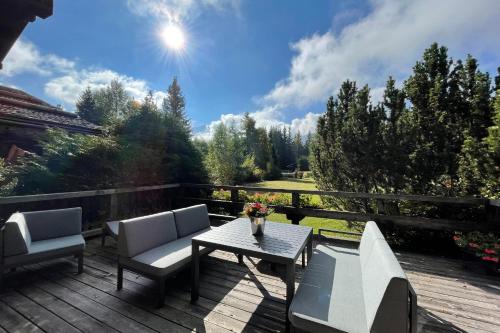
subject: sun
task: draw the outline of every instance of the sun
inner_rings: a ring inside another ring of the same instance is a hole
[[[160,33],[161,38],[167,47],[175,51],[180,51],[184,49],[186,41],[185,34],[179,25],[169,24],[162,29]]]

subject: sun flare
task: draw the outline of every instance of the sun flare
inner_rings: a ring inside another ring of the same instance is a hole
[[[168,48],[176,51],[180,51],[184,49],[186,41],[184,32],[179,25],[169,24],[163,28],[160,34],[163,41]]]

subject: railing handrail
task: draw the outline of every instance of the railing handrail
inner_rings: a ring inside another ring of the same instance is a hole
[[[466,197],[454,197],[436,196],[422,195],[400,194],[391,194],[373,193],[355,192],[333,191],[310,190],[288,189],[273,188],[250,186],[228,185],[201,184],[183,183],[182,187],[230,190],[242,190],[254,192],[289,193],[320,195],[349,198],[354,198],[377,199],[401,201],[402,200],[426,202],[445,203],[459,204],[478,205],[493,204],[491,205],[500,206],[500,200],[491,200],[486,198]]]
[[[391,200],[399,201],[403,200],[425,202],[479,205],[488,204],[492,206],[500,207],[500,200],[493,200],[485,198],[467,197],[452,197],[423,195],[399,194],[366,193],[362,192],[328,191],[273,188],[267,188],[255,186],[224,185],[206,184],[182,183],[174,183],[172,184],[167,184],[147,186],[106,189],[81,191],[65,192],[42,194],[15,196],[0,197],[0,204],[6,204],[65,199],[108,195],[124,193],[136,192],[185,187],[212,189],[235,190],[241,190],[255,192],[286,193],[291,193],[332,196],[336,197],[374,199]]]
[[[177,188],[181,186],[178,182],[173,184],[168,184],[147,186],[133,187],[109,189],[93,190],[84,191],[66,192],[42,194],[0,197],[0,204],[6,204],[21,203],[54,200],[88,197],[100,196],[117,194],[134,192],[138,192],[156,190],[171,188]]]

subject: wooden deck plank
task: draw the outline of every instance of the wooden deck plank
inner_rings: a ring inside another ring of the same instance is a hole
[[[26,297],[14,291],[10,291],[2,295],[2,301],[4,302],[23,316],[38,326],[38,327],[47,332],[64,333],[81,332],[77,328],[69,324],[45,308]]]
[[[110,333],[119,332],[114,329],[100,322],[69,304],[51,295],[40,289],[33,286],[28,286],[19,290],[20,293],[54,313],[56,314],[64,320],[83,332],[93,333],[98,332],[108,332]]]
[[[111,309],[102,305],[97,302],[74,291],[56,282],[48,280],[40,280],[33,285],[52,295],[75,307],[81,311],[103,323],[121,332],[155,332],[142,324],[130,319]],[[33,274],[37,274],[35,270]]]
[[[282,321],[269,321],[269,319],[259,317],[257,311],[256,315],[245,313],[245,310],[235,307],[228,307],[223,304],[215,304],[212,300],[202,297],[198,303],[194,307],[198,314],[203,313],[209,310],[210,312],[205,319],[210,318],[215,322],[229,329],[235,329],[238,331],[244,327],[250,325],[254,326],[255,330],[263,329],[267,331],[277,331],[281,329],[283,325],[276,324]],[[189,303],[189,289],[184,289],[183,293],[175,292],[168,288],[166,303],[183,311],[187,310],[185,303]],[[132,281],[140,286],[128,286],[134,288],[144,289],[143,287],[149,288],[152,284],[151,280],[140,277],[136,279],[137,275],[135,273],[124,271],[124,279]],[[243,299],[239,299],[239,303],[248,303]],[[108,270],[108,274],[113,274],[114,270]],[[188,307],[192,306],[191,303]],[[283,316],[284,319],[284,311]]]
[[[156,286],[154,282],[132,272],[124,271],[124,289],[116,291],[116,243],[110,240],[105,248],[101,248],[98,239],[87,241],[84,273],[76,276],[74,260],[58,260],[26,267],[31,271],[28,276],[22,272],[7,275],[8,287],[7,293],[0,296],[0,332],[39,332],[43,329],[48,332],[61,330],[66,325],[76,331],[93,332],[149,332],[165,331],[182,333],[191,331],[212,333],[249,332],[282,332],[284,328],[284,307],[285,285],[282,277],[283,271],[280,267],[274,272],[267,263],[245,257],[240,266],[235,255],[217,250],[203,259],[200,286],[200,299],[195,305],[189,302],[189,274],[185,272],[169,280],[165,306],[159,309],[155,307]],[[419,297],[419,332],[443,333],[452,332],[495,333],[500,331],[500,279],[464,270],[464,263],[460,260],[406,253],[397,253],[397,257]],[[25,310],[19,312],[24,304],[34,311],[36,317],[30,317]],[[301,280],[302,268],[297,264],[297,285]],[[46,324],[50,319],[54,319],[56,323]]]
[[[22,333],[26,332],[31,333],[42,333],[43,331],[26,318],[10,307],[6,304],[0,299],[0,311],[1,315],[0,320],[0,327],[1,327],[8,332],[15,333]]]
[[[189,332],[190,330],[175,324],[158,316],[133,305],[122,301],[110,295],[99,290],[93,286],[88,285],[59,273],[51,273],[43,275],[63,286],[97,302],[123,315],[156,331],[162,332],[185,333]]]

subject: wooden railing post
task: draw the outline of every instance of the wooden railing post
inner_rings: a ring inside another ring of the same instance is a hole
[[[110,197],[110,205],[109,220],[112,221],[117,217],[118,207],[118,199],[117,194],[111,194]]]
[[[300,206],[300,193],[296,192],[292,192],[292,206],[296,208],[299,208]]]
[[[286,215],[287,219],[291,220],[292,224],[294,224],[298,225],[300,222],[305,216],[300,214],[294,213],[287,213]],[[300,207],[300,193],[296,192],[292,192],[292,205],[294,208],[299,209]]]
[[[231,209],[231,214],[235,216],[239,215],[240,212],[239,212],[236,204],[239,200],[239,190],[235,189],[231,189],[230,194],[231,192],[231,200],[232,204]]]
[[[485,204],[485,208],[486,218],[487,222],[493,226],[496,224],[500,224],[500,200],[487,200]]]

